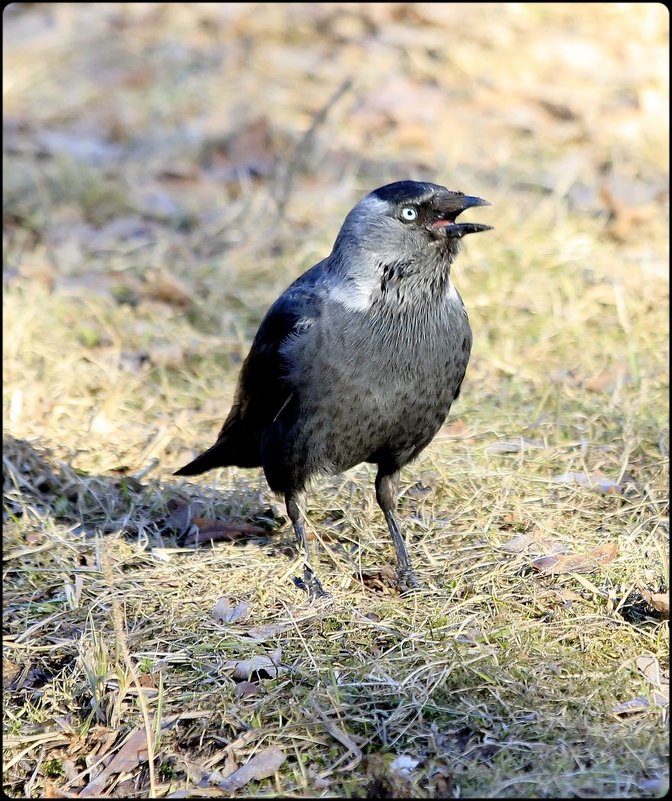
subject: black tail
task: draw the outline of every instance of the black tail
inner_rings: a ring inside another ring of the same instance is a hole
[[[226,451],[221,443],[217,443],[202,454],[192,461],[175,472],[174,475],[179,476],[187,476],[198,475],[216,467],[220,467],[228,465],[233,463],[227,457]]]
[[[173,474],[179,476],[188,476],[200,474],[214,468],[234,465],[240,467],[257,467],[262,466],[259,437],[252,435],[248,429],[240,425],[236,419],[228,419],[223,427],[215,444],[189,463]]]

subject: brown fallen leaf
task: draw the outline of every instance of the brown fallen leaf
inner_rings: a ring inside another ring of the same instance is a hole
[[[15,679],[20,674],[20,667],[7,658],[3,656],[2,671],[2,681],[3,689],[10,689]]]
[[[440,434],[449,437],[454,437],[461,438],[470,436],[472,432],[469,426],[462,420],[458,420],[444,425],[441,429]]]
[[[653,691],[651,700],[641,696],[631,700],[615,705],[611,710],[618,716],[634,714],[648,711],[657,707],[663,707],[669,705],[669,686],[667,695],[657,691]]]
[[[279,769],[286,759],[285,755],[278,747],[269,747],[257,753],[243,766],[219,783],[220,788],[229,792],[239,790],[251,781],[270,777]]]
[[[536,602],[543,607],[557,607],[570,608],[574,602],[579,602],[584,600],[580,595],[568,589],[548,589],[550,590],[538,592],[535,597]]]
[[[255,641],[261,642],[271,638],[285,630],[291,624],[262,624],[262,625],[254,627],[245,632],[246,636]]]
[[[196,545],[206,541],[236,540],[248,536],[266,536],[268,531],[260,527],[242,522],[235,522],[223,521],[205,517],[194,517],[191,521],[196,530],[191,532],[184,541],[183,545]]]
[[[558,591],[558,595],[565,603],[565,605],[570,605],[576,601],[584,601],[583,597],[569,589],[565,588]]]
[[[234,623],[244,619],[250,611],[250,603],[242,602],[232,607],[226,597],[222,597],[218,601],[212,611],[212,615],[215,621],[219,623]]]
[[[281,655],[281,649],[279,647],[269,655],[257,655],[245,660],[229,660],[223,666],[224,669],[228,669],[233,668],[232,676],[234,679],[251,681],[253,676],[259,679],[266,678],[275,678],[287,669],[280,665]]]
[[[62,798],[75,798],[78,796],[78,792],[66,792],[55,786],[51,781],[47,781],[44,789],[40,797],[47,799]]]
[[[554,483],[567,484],[578,484],[592,490],[596,490],[604,494],[621,492],[623,489],[623,485],[608,478],[598,471],[590,474],[582,472],[570,472],[554,476],[552,480]]]
[[[144,727],[138,727],[129,734],[116,754],[110,757],[102,771],[87,785],[80,792],[78,797],[104,796],[104,791],[112,775],[124,772],[130,772],[148,760],[147,733]],[[196,717],[206,717],[212,714],[212,711],[199,710],[194,712],[170,715],[161,720],[161,730],[173,726],[179,719],[186,720]],[[97,761],[102,754],[109,749],[109,743],[104,742],[107,737],[111,743],[117,736],[117,732],[98,727],[93,727],[102,729],[102,736],[104,744],[103,749],[98,751],[93,758]]]
[[[120,303],[129,301],[138,297],[140,286],[140,281],[128,272],[106,271],[108,272],[89,272],[73,275],[63,275],[58,277],[55,282],[54,287],[57,291],[64,292],[78,296],[83,296],[92,293],[97,295],[110,296]]]
[[[259,689],[257,685],[252,682],[246,680],[240,682],[236,685],[235,692],[236,697],[248,697],[255,696],[259,694]]]
[[[251,122],[224,139],[218,136],[211,137],[205,141],[201,159],[204,168],[211,174],[222,180],[227,180],[241,174],[252,176],[266,176],[271,175],[277,162],[277,149],[275,141],[276,137],[267,118],[263,116]]]
[[[650,701],[644,697],[637,697],[637,698],[617,704],[612,709],[613,713],[619,716],[641,713],[647,711],[653,707]]]
[[[528,534],[520,534],[515,537],[499,545],[500,549],[508,553],[521,553],[526,550],[535,540],[534,535]]]
[[[169,513],[163,522],[164,527],[169,530],[181,535],[188,531],[191,524],[192,517],[202,513],[204,505],[197,501],[192,502],[172,501],[169,506]]]
[[[652,593],[644,589],[641,594],[643,599],[653,608],[660,613],[663,619],[669,619],[670,615],[669,604],[669,595],[662,593]]]
[[[148,356],[149,360],[154,366],[175,369],[179,368],[184,362],[185,356],[185,352],[183,347],[177,343],[164,343],[151,346],[148,350]]]
[[[141,293],[144,297],[179,306],[187,306],[193,304],[193,291],[181,280],[164,268],[149,270],[145,277],[145,282],[141,289]]]
[[[669,704],[669,697],[670,693],[669,682],[669,676],[662,671],[657,658],[651,655],[644,655],[636,659],[636,664],[638,669],[656,689],[652,693],[655,704],[663,706]]]
[[[624,363],[619,363],[601,371],[586,381],[584,386],[587,390],[595,393],[610,392],[619,384],[629,379],[627,367]]]
[[[485,447],[485,453],[489,454],[510,453],[514,453],[523,452],[536,449],[542,449],[545,447],[543,442],[536,440],[532,440],[520,437],[510,440],[501,440],[491,443]]]
[[[661,678],[662,680],[660,665],[657,658],[655,656],[647,655],[636,658],[636,664],[638,669],[650,682],[656,686],[661,686]]]
[[[598,547],[589,552],[581,554],[570,554],[541,557],[532,561],[531,565],[540,572],[549,574],[568,573],[584,573],[591,572],[599,567],[612,561],[618,556],[618,544],[614,542]]]
[[[148,760],[147,738],[147,732],[141,727],[132,732],[118,751],[112,758],[100,774],[80,791],[79,797],[87,797],[103,795],[108,782],[113,774],[131,771]]]
[[[658,213],[657,206],[653,201],[636,206],[631,205],[619,196],[612,185],[605,183],[600,187],[600,197],[611,213],[612,218],[607,227],[608,232],[619,241],[625,241],[632,232],[641,232],[641,224],[654,219]]]
[[[384,565],[383,567],[374,570],[362,571],[362,579],[365,586],[369,589],[386,594],[388,594],[398,586],[398,578],[395,569],[389,565]]]

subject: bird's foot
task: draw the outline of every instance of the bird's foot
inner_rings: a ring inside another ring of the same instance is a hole
[[[316,575],[309,565],[305,563],[303,573],[303,578],[299,577],[294,577],[293,581],[296,586],[307,593],[309,602],[311,603],[320,598],[328,598],[330,594],[325,591]]]
[[[404,596],[420,591],[422,587],[418,581],[412,569],[399,567],[397,573],[397,583],[401,595]]]

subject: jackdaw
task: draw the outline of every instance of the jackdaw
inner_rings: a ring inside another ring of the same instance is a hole
[[[346,217],[330,255],[303,274],[277,299],[264,317],[240,373],[233,405],[214,445],[174,474],[185,477],[223,466],[262,467],[271,490],[284,496],[287,511],[305,558],[303,577],[293,580],[313,597],[325,594],[312,566],[303,520],[305,488],[315,476],[341,473],[362,462],[377,464],[376,499],[384,514],[396,551],[400,588],[413,590],[419,586],[395,515],[400,469],[418,456],[438,432],[460,390],[470,355],[472,334],[463,302],[451,279],[451,267],[465,234],[488,230],[493,226],[455,221],[466,208],[490,205],[487,201],[428,182],[400,181],[378,188],[358,203]]]

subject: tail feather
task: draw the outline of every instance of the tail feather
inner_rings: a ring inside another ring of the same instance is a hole
[[[253,435],[249,428],[239,425],[238,421],[234,419],[226,422],[215,444],[205,451],[195,459],[175,472],[174,475],[181,476],[197,475],[214,468],[234,465],[241,467],[257,467],[262,466],[259,437]]]
[[[226,450],[222,443],[218,442],[195,459],[175,472],[174,475],[179,476],[187,476],[198,475],[216,467],[222,467],[233,463],[227,457]]]

